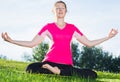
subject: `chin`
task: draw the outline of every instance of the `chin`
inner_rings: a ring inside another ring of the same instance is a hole
[[[65,18],[63,17],[56,17],[59,18]]]
[[[61,15],[63,16],[56,16],[59,18],[64,18],[66,16]]]

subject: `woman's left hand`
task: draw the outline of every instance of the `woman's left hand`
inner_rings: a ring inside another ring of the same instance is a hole
[[[114,29],[112,29],[109,34],[108,37],[109,38],[111,38],[115,36],[116,34],[117,36],[118,30]]]

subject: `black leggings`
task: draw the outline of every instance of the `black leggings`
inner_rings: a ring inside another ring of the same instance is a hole
[[[36,62],[38,63],[33,63],[27,66],[29,67],[26,68],[26,72],[31,73],[35,73],[50,74],[54,74],[52,72],[47,69],[41,67],[43,66],[41,65],[48,64],[54,67],[57,66],[60,70],[60,75],[66,76],[70,76],[75,75],[86,78],[90,77],[88,78],[97,78],[97,73],[89,69],[82,69],[76,68],[70,65],[60,64],[49,62]]]

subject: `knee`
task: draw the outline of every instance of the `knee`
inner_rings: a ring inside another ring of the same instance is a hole
[[[93,78],[97,78],[97,74],[94,70],[93,73]]]
[[[89,77],[94,79],[97,78],[97,73],[96,72],[92,70],[88,70],[89,72],[88,71]]]
[[[29,64],[26,68],[25,72],[26,71],[28,73],[32,73],[33,68],[32,64]]]

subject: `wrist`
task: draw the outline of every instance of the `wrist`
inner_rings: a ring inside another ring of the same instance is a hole
[[[107,36],[106,39],[107,40],[108,40],[112,37]]]
[[[14,40],[10,40],[7,42],[14,43]]]

